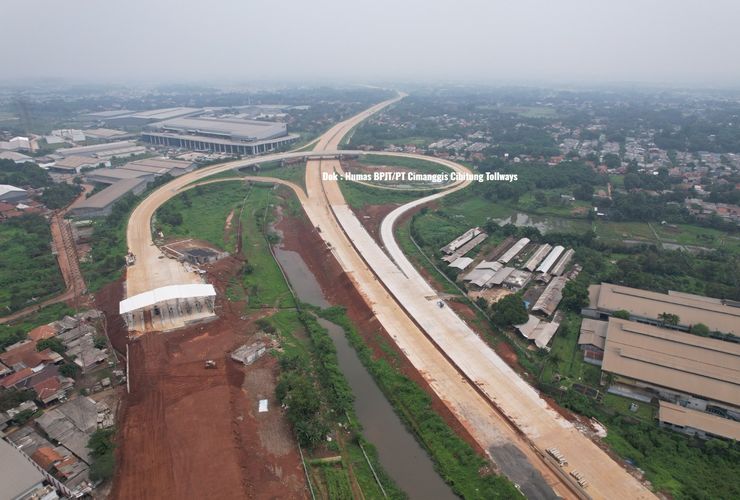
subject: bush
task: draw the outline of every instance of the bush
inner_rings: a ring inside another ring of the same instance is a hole
[[[112,477],[115,469],[115,458],[114,453],[115,445],[112,440],[115,433],[115,428],[97,429],[91,436],[86,447],[91,450],[92,461],[90,465],[90,479],[93,481],[104,481]]]

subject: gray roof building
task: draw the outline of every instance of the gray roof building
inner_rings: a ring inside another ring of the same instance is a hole
[[[0,482],[0,498],[12,500],[26,498],[35,490],[43,487],[44,476],[22,453],[13,446],[4,440],[0,439]]]
[[[74,216],[87,217],[100,217],[109,215],[114,204],[124,196],[130,192],[136,195],[144,191],[148,183],[148,177],[137,177],[117,181],[102,191],[86,199],[80,200],[70,207],[69,213]]]

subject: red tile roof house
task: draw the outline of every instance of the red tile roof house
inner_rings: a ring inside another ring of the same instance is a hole
[[[57,334],[57,330],[51,325],[42,325],[28,332],[28,337],[32,340],[37,342],[40,340],[50,338]]]

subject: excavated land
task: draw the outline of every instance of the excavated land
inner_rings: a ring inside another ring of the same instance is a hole
[[[326,299],[332,304],[343,306],[346,310],[349,317],[366,343],[372,350],[374,358],[382,358],[399,369],[403,374],[418,384],[431,398],[433,408],[457,434],[476,450],[481,456],[486,457],[484,451],[431,388],[423,377],[413,366],[375,317],[371,310],[333,256],[315,229],[303,218],[285,216],[276,226],[283,234],[282,244],[284,249],[298,252],[316,278]]]
[[[228,257],[206,268],[209,279],[218,290],[218,319],[167,333],[151,332],[131,340],[116,310],[123,291],[120,281],[105,288],[98,294],[98,304],[105,311],[113,346],[122,354],[129,344],[129,372],[130,394],[125,394],[117,426],[117,468],[111,495],[113,499],[169,498],[308,498],[309,494],[298,450],[290,428],[274,395],[279,366],[273,356],[265,356],[246,368],[229,358],[230,351],[252,339],[257,329],[255,321],[274,312],[268,309],[243,318],[245,303],[225,301],[224,287],[244,263],[237,258]],[[259,399],[268,399],[269,412],[257,412]],[[205,369],[205,360],[214,360],[217,368]]]

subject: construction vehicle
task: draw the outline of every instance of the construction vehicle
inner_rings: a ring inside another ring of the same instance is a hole
[[[215,369],[216,367],[216,362],[213,360],[206,360],[205,363],[205,369]]]

